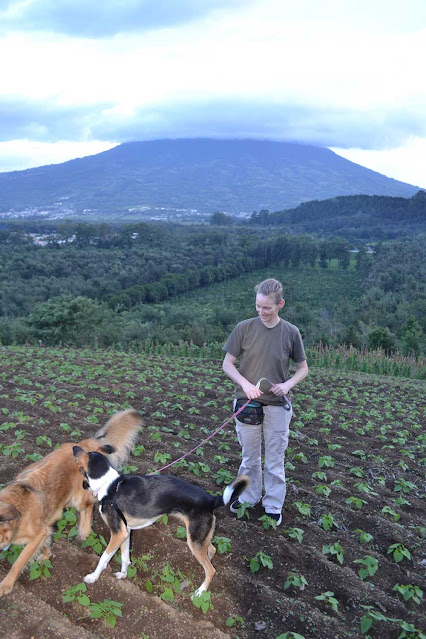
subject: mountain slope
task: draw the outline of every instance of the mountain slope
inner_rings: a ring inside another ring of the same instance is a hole
[[[292,143],[250,140],[179,139],[126,143],[99,154],[59,164],[0,174],[0,211],[46,206],[62,200],[68,208],[78,210],[93,208],[110,212],[138,206],[196,209],[201,212],[209,213],[219,210],[235,213],[264,209],[279,210],[296,206],[305,201],[353,194],[386,195],[411,197],[419,188],[389,178],[353,163],[324,148]]]

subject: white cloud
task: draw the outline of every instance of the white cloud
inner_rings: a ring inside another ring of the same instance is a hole
[[[36,142],[29,140],[11,140],[6,142],[0,142],[0,172],[19,170],[51,164],[61,163],[73,159],[100,153],[114,147],[114,143],[94,141],[90,142],[74,142],[60,141],[53,143]]]
[[[351,161],[381,173],[389,177],[418,186],[426,189],[426,138],[419,138],[413,137],[400,147],[383,150],[373,150],[354,148],[345,149],[337,148],[332,148],[333,151]]]
[[[5,124],[1,139],[9,132],[10,144],[0,146],[0,166],[26,163],[18,158],[22,145],[11,140],[27,137],[31,143],[53,141],[52,158],[60,146],[79,141],[81,149],[99,138],[116,142],[128,139],[191,135],[266,137],[270,139],[290,139],[338,147],[354,154],[357,146],[382,167],[387,156],[390,169],[398,164],[398,152],[386,150],[402,147],[400,164],[413,167],[409,182],[415,182],[415,147],[404,143],[410,139],[426,138],[426,86],[419,74],[420,62],[426,59],[426,2],[422,0],[322,0],[236,0],[226,4],[221,0],[182,2],[179,16],[173,4],[168,13],[164,2],[149,0],[104,0],[102,4],[93,2],[88,9],[100,19],[89,34],[82,1],[11,0],[3,11],[0,58],[9,61],[0,68],[0,89],[6,110],[15,104],[19,107],[1,115]]]

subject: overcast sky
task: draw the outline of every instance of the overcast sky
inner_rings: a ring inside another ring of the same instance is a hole
[[[124,141],[187,137],[247,138],[298,141],[329,147],[351,160],[402,181],[426,187],[426,83],[423,78],[426,58],[426,0],[0,0],[0,171],[11,171],[58,162],[99,152]]]

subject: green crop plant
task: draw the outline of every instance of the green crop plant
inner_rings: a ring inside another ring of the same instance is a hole
[[[70,508],[65,510],[61,517],[58,521],[56,525],[56,531],[54,537],[55,541],[56,540],[62,537],[71,539],[72,537],[76,536],[77,532],[77,526],[75,525],[77,521],[77,516],[74,508]],[[71,528],[66,535],[65,530],[68,525],[71,525]]]
[[[343,564],[344,555],[344,551],[339,541],[332,544],[327,544],[323,546],[322,551],[322,555],[330,555],[333,557],[335,557],[340,564]]]
[[[327,474],[323,471],[314,471],[316,472],[312,473],[312,478],[321,481],[327,481]]]
[[[82,541],[81,545],[84,549],[84,547],[88,547],[92,549],[96,554],[100,555],[103,551],[103,550],[107,545],[105,538],[101,535],[98,536],[92,531],[89,536],[86,540]]]
[[[226,623],[225,625],[228,627],[232,627],[237,626],[244,627],[245,625],[244,619],[240,615],[234,614],[233,614],[227,618]]]
[[[10,445],[4,445],[0,444],[0,450],[4,456],[8,456],[13,458],[16,459],[21,453],[25,452],[23,446],[18,442],[16,442]]]
[[[208,591],[204,591],[198,596],[192,596],[192,602],[195,607],[199,609],[205,614],[211,609],[213,609],[213,605],[211,599],[211,593]]]
[[[322,484],[315,487],[315,491],[318,495],[323,496],[326,498],[328,498],[331,492],[331,489],[326,485]]]
[[[84,606],[89,606],[91,602],[89,597],[85,594],[87,590],[87,585],[83,582],[82,582],[64,591],[62,598],[63,602],[66,603],[76,601]]]
[[[177,573],[168,562],[161,571],[156,569],[151,578],[147,580],[145,586],[148,592],[153,592],[155,587],[161,592],[160,597],[163,601],[169,602],[174,601],[174,593],[180,594],[181,590],[181,580],[185,580],[185,576],[178,570]]]
[[[213,474],[214,479],[216,479],[216,483],[219,485],[223,484],[227,485],[231,483],[233,479],[233,474],[228,470],[224,468],[220,468],[217,472]]]
[[[381,510],[381,514],[385,516],[388,516],[393,522],[397,522],[400,518],[400,515],[394,511],[391,507],[387,506],[384,506]]]
[[[404,558],[411,560],[411,554],[407,548],[401,543],[394,543],[387,549],[387,554],[392,554],[395,561],[397,563],[401,562]]]
[[[50,578],[51,574],[52,565],[49,559],[41,559],[32,562],[29,567],[30,574],[28,579],[33,580],[43,577]]]
[[[134,474],[138,471],[138,467],[134,465],[129,464],[125,464],[122,469],[122,473],[128,475]]]
[[[259,518],[258,521],[261,521],[263,526],[264,530],[268,530],[271,528],[275,529],[277,528],[277,524],[276,520],[266,514],[265,514]]]
[[[261,567],[267,568],[273,570],[273,562],[271,557],[262,551],[260,549],[252,559],[245,558],[249,563],[250,572],[254,573],[259,571]]]
[[[298,511],[302,516],[305,516],[310,517],[311,513],[311,505],[299,501],[295,501],[297,502],[294,502],[294,505]]]
[[[354,451],[351,454],[354,456],[360,457],[361,459],[365,460],[367,456],[364,450],[359,449]]]
[[[408,584],[404,585],[400,584],[396,584],[393,588],[393,590],[399,593],[403,598],[405,602],[410,600],[414,601],[419,606],[423,597],[423,591],[416,585]]]
[[[369,631],[374,621],[379,622],[385,622],[385,623],[393,621],[392,619],[387,617],[383,614],[375,609],[371,606],[362,605],[361,607],[367,610],[361,619],[361,631],[364,635]]]
[[[121,609],[124,604],[119,602],[108,599],[105,599],[104,601],[96,603],[90,603],[89,607],[90,613],[91,618],[97,619],[102,618],[109,627],[114,628],[117,622],[117,618],[122,617],[122,613]]]
[[[338,601],[334,596],[334,592],[330,591],[326,591],[328,592],[325,592],[320,595],[314,597],[315,599],[319,601],[323,601],[327,604],[330,605],[333,611],[338,612]]]
[[[217,536],[213,538],[212,543],[216,548],[217,552],[220,554],[224,554],[230,552],[232,552],[232,545],[230,539],[226,537],[221,537]]]
[[[362,566],[359,570],[358,573],[361,579],[365,580],[367,577],[371,577],[377,572],[379,565],[378,560],[371,556],[367,555],[362,559],[354,560],[354,563],[360,564]]]
[[[295,454],[293,458],[296,461],[301,462],[305,464],[308,463],[308,459],[306,455],[302,452],[298,452],[300,453]]]
[[[355,488],[359,491],[365,494],[370,495],[377,496],[377,492],[376,492],[372,489],[370,485],[363,482],[357,482],[359,483],[355,483]]]
[[[338,525],[334,519],[333,515],[331,513],[327,513],[322,516],[320,522],[322,526],[325,531],[331,530],[334,527],[338,528]]]
[[[286,581],[284,585],[284,590],[287,590],[289,588],[298,589],[303,591],[308,584],[308,583],[304,576],[292,571],[290,571],[287,577]]]
[[[371,534],[366,532],[361,529],[356,529],[355,532],[359,534],[359,541],[361,544],[365,544],[370,542],[371,540],[372,542],[373,537]]]
[[[420,629],[416,629],[413,624],[399,619],[395,620],[398,624],[398,628],[401,632],[396,639],[426,639],[426,634],[421,631]]]
[[[396,480],[394,488],[394,492],[401,492],[405,494],[407,494],[413,492],[417,490],[417,486],[413,483],[402,478],[400,478]]]
[[[366,501],[360,498],[358,498],[354,496],[351,496],[345,500],[345,503],[358,510],[361,510],[363,506],[367,503]]]
[[[302,544],[303,540],[304,532],[302,529],[295,527],[284,530],[284,533],[288,535],[290,538],[295,539],[297,540],[299,544]]]
[[[325,456],[320,457],[318,461],[318,464],[320,468],[333,468],[335,465],[335,461],[332,456],[328,455],[323,455]]]
[[[154,462],[157,463],[165,464],[171,459],[171,455],[167,453],[163,453],[157,452],[154,455]]]

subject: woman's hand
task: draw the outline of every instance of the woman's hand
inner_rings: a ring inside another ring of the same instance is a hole
[[[255,399],[261,396],[263,393],[259,388],[251,383],[247,380],[246,381],[246,382],[241,384],[241,386],[248,399]]]
[[[270,388],[270,392],[279,397],[283,397],[289,393],[292,387],[288,382],[284,382],[284,383],[275,384]]]

